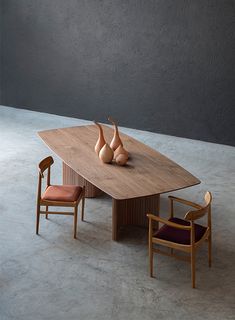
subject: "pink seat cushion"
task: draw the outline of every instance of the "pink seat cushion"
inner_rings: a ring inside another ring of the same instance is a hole
[[[167,225],[163,225],[154,235],[155,238],[157,238],[177,243],[181,244],[190,245],[191,241],[190,236],[190,231],[188,230],[184,230],[175,228]],[[202,237],[206,231],[206,227],[196,224],[195,225],[195,242],[199,241]],[[169,221],[186,226],[191,224],[187,221],[179,218],[170,218]]]
[[[82,187],[78,186],[70,185],[52,185],[47,188],[42,196],[42,200],[59,201],[68,202],[72,202],[77,201],[82,191]]]

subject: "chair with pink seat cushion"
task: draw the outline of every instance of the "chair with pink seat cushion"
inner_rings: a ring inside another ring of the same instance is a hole
[[[57,214],[70,215],[74,216],[74,238],[76,238],[77,228],[77,216],[78,206],[81,200],[82,201],[81,218],[83,221],[84,217],[85,193],[85,186],[67,185],[51,185],[50,180],[51,166],[54,162],[53,158],[50,156],[40,161],[38,168],[39,172],[38,185],[37,208],[36,219],[36,235],[39,231],[39,223],[41,214],[45,214],[47,219],[49,214]],[[70,207],[75,209],[71,213],[71,211],[62,212],[52,211],[48,211],[49,206],[64,207]],[[44,173],[47,169],[47,185],[45,190],[43,194],[41,194],[42,184],[42,180],[44,177]],[[45,206],[47,210],[43,211],[41,210],[41,206]]]
[[[77,200],[82,191],[82,187],[78,186],[70,185],[50,185],[45,191],[42,196],[42,199],[45,200],[60,201],[69,202],[73,201],[72,202]]]
[[[206,240],[208,241],[208,255],[209,267],[211,267],[211,208],[212,196],[210,192],[205,193],[205,204],[202,206],[193,202],[182,199],[177,197],[169,196],[171,212],[170,218],[167,220],[151,214],[147,214],[149,221],[149,254],[150,276],[153,277],[153,254],[158,253],[184,260],[191,262],[191,267],[192,287],[195,288],[195,253],[199,246]],[[185,215],[184,219],[174,217],[173,206],[174,201],[182,203],[185,205],[193,207],[195,210],[189,210]],[[203,226],[193,222],[202,217],[207,214],[207,225]],[[172,251],[176,249],[190,254],[190,258],[177,255]],[[156,244],[170,248],[170,253],[161,250],[155,247]],[[158,224],[159,222],[163,224],[161,228],[155,232],[153,231],[154,221]]]

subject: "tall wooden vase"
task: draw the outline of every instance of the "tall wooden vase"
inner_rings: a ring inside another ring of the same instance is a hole
[[[102,162],[107,163],[111,163],[113,159],[114,152],[113,151],[107,143],[105,143],[105,144],[102,148],[99,153],[99,157]]]
[[[95,151],[97,154],[98,156],[100,151],[106,143],[106,141],[105,141],[102,127],[98,122],[94,121],[94,122],[98,128],[99,130],[99,136],[95,146]]]
[[[110,144],[110,146],[113,150],[114,152],[120,145],[123,146],[122,142],[120,138],[117,125],[115,121],[110,117],[108,117],[108,119],[114,126],[114,135],[112,140]]]

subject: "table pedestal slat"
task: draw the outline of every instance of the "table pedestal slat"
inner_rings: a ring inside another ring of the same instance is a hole
[[[160,195],[152,195],[148,196],[139,198],[120,200],[113,199],[112,212],[112,239],[118,241],[118,235],[119,231],[122,226],[131,225],[143,227],[148,228],[148,219],[146,215],[147,213],[151,213],[157,215],[159,214],[160,199]],[[154,228],[158,229],[157,223]]]
[[[77,173],[63,162],[63,184],[76,185],[85,186],[85,197],[88,198],[92,198],[97,197],[103,194],[103,191],[99,189],[95,186],[89,182]]]

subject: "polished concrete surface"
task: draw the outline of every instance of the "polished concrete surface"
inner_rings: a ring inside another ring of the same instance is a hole
[[[86,200],[85,222],[78,221],[78,240],[72,239],[72,217],[60,216],[52,216],[49,221],[41,217],[40,236],[35,236],[35,206],[37,183],[37,163],[44,157],[52,153],[37,136],[38,130],[86,124],[86,121],[0,106],[0,174],[1,180],[0,198],[0,320],[85,319],[119,320],[186,319],[235,319],[235,168],[235,148],[231,147],[123,128],[122,131],[138,139],[164,154],[191,172],[202,181],[200,185],[173,193],[201,203],[205,190],[210,190],[214,196],[212,213],[213,225],[213,262],[211,270],[207,264],[207,245],[203,246],[197,255],[196,280],[197,289],[191,289],[190,274],[190,266],[184,262],[162,256],[154,257],[154,271],[157,278],[152,280],[148,275],[147,232],[138,228],[124,228],[119,242],[111,242],[111,199],[107,197]],[[55,161],[52,172],[54,183],[61,183],[61,161],[54,155]],[[161,201],[161,215],[167,216],[167,195],[163,195]],[[183,215],[183,206],[178,206],[179,217]]]

